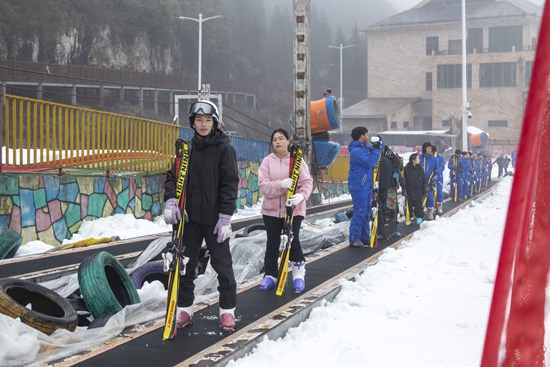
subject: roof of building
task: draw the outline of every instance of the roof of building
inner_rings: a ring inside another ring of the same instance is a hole
[[[407,105],[415,102],[421,100],[421,98],[416,97],[414,98],[372,98],[366,99],[342,110],[342,118],[383,118],[395,112],[401,108]]]
[[[461,0],[427,0],[410,9],[385,19],[368,27],[369,30],[380,29],[388,27],[395,27],[421,23],[448,22],[462,21],[462,13]],[[467,19],[504,17],[515,17],[524,16],[527,14],[542,16],[542,7],[534,4],[527,0],[466,0],[466,15]]]

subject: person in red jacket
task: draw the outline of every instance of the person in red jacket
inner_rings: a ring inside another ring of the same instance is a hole
[[[286,205],[295,205],[292,229],[293,237],[289,256],[291,263],[295,291],[301,293],[305,288],[305,260],[299,240],[300,226],[306,212],[306,201],[311,194],[313,183],[309,170],[307,162],[302,161],[296,191],[286,203],[287,190],[292,186],[292,181],[289,177],[290,156],[289,152],[290,140],[288,132],[283,129],[276,129],[271,136],[271,142],[274,152],[265,157],[260,166],[258,175],[259,185],[264,196],[261,211],[266,229],[267,237],[266,250],[264,262],[265,268],[265,275],[260,286],[260,290],[269,290],[275,288],[278,274],[278,268],[277,261],[279,256],[280,238],[284,223],[285,209]]]

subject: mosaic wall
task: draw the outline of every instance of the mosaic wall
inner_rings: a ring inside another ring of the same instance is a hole
[[[241,209],[245,207],[250,207],[256,203],[261,195],[258,180],[258,172],[260,164],[257,162],[240,161],[239,164],[239,187],[238,185],[239,193],[239,197],[237,200],[237,209]]]
[[[85,176],[22,174],[0,174],[0,233],[10,228],[21,234],[25,243],[36,239],[51,245],[58,245],[65,239],[70,239],[78,230],[83,220],[91,220],[116,214],[131,213],[137,218],[150,220],[162,214],[164,174],[144,177],[120,177],[112,178]],[[254,205],[261,196],[258,181],[259,162],[240,161],[239,166],[239,197],[236,204],[238,209]],[[347,183],[319,182],[319,188],[325,197],[336,197],[347,193]]]
[[[77,232],[83,220],[90,220],[121,213],[130,213],[136,217],[150,220],[162,213],[161,203],[162,197],[159,183],[164,181],[164,175],[126,178],[84,177],[64,175],[8,175],[2,174],[0,178],[0,232],[10,228],[22,234],[23,243],[35,240],[39,240],[48,244],[57,245]]]

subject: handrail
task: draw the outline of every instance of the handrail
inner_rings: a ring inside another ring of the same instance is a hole
[[[3,106],[2,132],[0,146],[5,146],[3,153],[3,168],[24,166],[30,169],[77,169],[155,172],[166,171],[172,166],[174,150],[173,145],[180,133],[180,126],[146,119],[129,116],[5,94]]]

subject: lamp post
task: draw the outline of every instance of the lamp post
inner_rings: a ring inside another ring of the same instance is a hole
[[[343,46],[341,43],[340,46],[327,46],[330,48],[335,48],[340,50],[340,96],[339,100],[340,114],[340,130],[342,130],[342,119],[343,103],[342,78],[343,63],[342,60],[342,51],[343,49],[356,46],[356,45],[352,44],[352,45]]]
[[[201,91],[201,74],[202,52],[202,22],[213,19],[219,19],[226,18],[226,15],[219,15],[207,18],[202,19],[202,12],[198,19],[182,16],[176,18],[186,20],[191,20],[195,21],[199,23],[199,31],[198,48],[199,46],[198,53],[198,88],[199,94]]]
[[[469,104],[467,100],[467,74],[466,51],[466,19],[465,4],[465,0],[462,0],[462,151],[468,151],[467,140],[467,120],[470,115],[469,114],[470,109]]]

